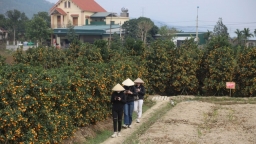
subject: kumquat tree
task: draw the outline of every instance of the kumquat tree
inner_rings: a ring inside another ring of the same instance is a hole
[[[78,40],[71,44],[69,48],[65,49],[57,49],[53,47],[46,47],[42,46],[31,48],[25,51],[18,49],[13,54],[13,63],[7,64],[4,57],[0,56],[0,143],[41,143],[56,144],[67,138],[72,137],[78,128],[96,124],[110,117],[111,113],[111,105],[110,101],[111,89],[113,86],[128,78],[133,80],[139,77],[144,80],[147,94],[176,95],[194,95],[211,96],[213,95],[224,96],[228,95],[228,91],[225,86],[225,82],[232,81],[236,82],[236,90],[232,92],[234,96],[247,97],[253,97],[256,93],[255,88],[256,74],[256,47],[236,46],[229,44],[227,38],[212,36],[205,45],[199,45],[192,39],[185,40],[181,45],[177,45],[171,40],[165,40],[157,39],[145,43],[133,37],[122,40],[114,35],[113,40],[110,45],[105,40],[97,40],[92,44],[79,42]]]

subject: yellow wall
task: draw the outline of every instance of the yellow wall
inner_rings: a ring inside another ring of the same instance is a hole
[[[78,26],[86,25],[85,24],[86,16],[90,16],[95,13],[89,12],[85,12],[81,11],[81,9],[73,3],[71,1],[71,5],[70,8],[65,8],[65,4],[64,6],[65,0],[64,0],[60,2],[57,7],[62,9],[62,10],[66,12],[67,15],[63,16],[63,22],[62,27],[66,27],[70,19],[71,24],[73,24],[73,17],[71,15],[76,14],[80,15],[78,17]],[[52,27],[56,28],[57,26],[57,15],[52,15],[51,17],[51,21]],[[88,20],[89,22],[90,25],[90,20]]]
[[[106,17],[106,24],[110,24],[110,20],[111,21],[115,21],[115,24],[120,24],[121,21],[121,26],[125,21],[129,21],[129,17],[111,17],[113,18],[109,17]],[[113,20],[111,20],[111,19],[112,19]]]
[[[95,13],[91,12],[87,12],[81,11],[81,9],[77,6],[70,0],[71,3],[70,4],[70,8],[65,8],[65,4],[64,6],[65,1],[67,1],[68,3],[69,0],[63,0],[56,6],[66,12],[67,15],[61,15],[62,19],[61,27],[67,27],[69,20],[73,25],[73,17],[71,15],[75,14],[77,15],[78,13],[78,26],[81,26],[86,24],[86,19],[88,19],[88,24],[90,24],[91,19],[86,17],[90,16]],[[114,20],[116,25],[121,23],[121,26],[124,22],[129,20],[129,17],[106,17],[105,22],[107,23],[105,24],[110,24],[111,18],[113,22]],[[52,28],[57,28],[57,15],[51,15],[51,22]]]

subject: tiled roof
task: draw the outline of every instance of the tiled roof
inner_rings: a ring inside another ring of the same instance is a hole
[[[60,8],[56,8],[55,10],[57,11],[62,15],[66,15],[66,13]]]
[[[100,17],[106,17],[110,15],[112,13],[110,12],[98,12],[94,14],[89,17],[95,17],[93,18]]]
[[[95,12],[105,12],[107,11],[98,4],[98,3],[93,0],[70,0],[82,10],[84,11]],[[61,4],[61,0],[60,0],[50,9],[50,13],[52,13],[57,7],[60,2]]]
[[[87,25],[83,26],[75,26],[74,29],[76,34],[89,35],[91,34],[96,35],[108,35],[110,32],[110,25]],[[54,34],[66,34],[68,33],[68,29],[66,28],[55,28],[53,31]],[[120,27],[122,26],[118,25],[111,25],[111,32],[112,34],[117,33],[117,35],[120,31]]]
[[[106,30],[110,29],[110,25],[86,25],[84,26],[75,26],[74,29],[83,30]],[[120,25],[111,25],[112,30],[113,29],[116,28],[120,28]]]
[[[81,10],[93,12],[105,12],[107,11],[98,4],[98,3],[93,0],[72,0],[74,4],[76,4]]]

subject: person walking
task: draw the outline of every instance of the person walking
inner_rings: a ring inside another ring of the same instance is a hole
[[[118,136],[121,136],[121,133],[122,119],[124,108],[125,100],[125,96],[123,92],[125,89],[119,84],[118,84],[112,88],[113,93],[112,94],[111,96],[112,110],[113,124],[114,134],[110,137],[114,138]]]
[[[138,78],[133,82],[135,83],[135,87],[137,94],[136,98],[135,96],[134,106],[134,110],[137,114],[137,117],[136,122],[139,123],[140,121],[140,119],[142,115],[142,109],[144,98],[145,93],[145,89],[143,85],[144,83],[144,81],[142,79]]]
[[[137,94],[134,86],[134,82],[130,79],[129,78],[122,82],[122,85],[123,83],[125,89],[124,93],[126,98],[126,102],[124,106],[124,123],[123,127],[126,128],[131,128],[132,118],[132,116],[134,108],[134,96],[138,95]]]

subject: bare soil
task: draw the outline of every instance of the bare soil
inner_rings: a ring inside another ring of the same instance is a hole
[[[140,138],[140,143],[155,144],[222,144],[256,144],[256,110],[255,112],[256,106],[255,104],[246,104],[224,105],[218,105],[210,103],[195,101],[185,101],[178,104],[168,112],[148,129]]]
[[[162,117],[158,119],[155,123],[151,125],[145,133],[139,133],[139,143],[144,144],[256,144],[256,104],[235,104],[223,105],[204,102],[194,100],[192,95],[188,97],[171,97],[172,100],[184,100],[171,109]],[[156,100],[156,104],[150,109],[143,113],[141,120],[141,123],[137,123],[133,122],[132,128],[122,129],[122,137],[113,138],[109,137],[103,144],[122,144],[125,140],[128,137],[140,127],[140,125],[149,119],[156,110],[161,108],[167,104],[170,104],[170,101]],[[85,128],[77,132],[74,140],[67,142],[70,143],[79,143],[83,141],[82,138],[87,135],[91,135],[90,131],[92,132],[93,127],[89,128]],[[109,119],[109,128],[112,127],[112,121]],[[192,100],[185,100],[188,98],[192,99]]]

